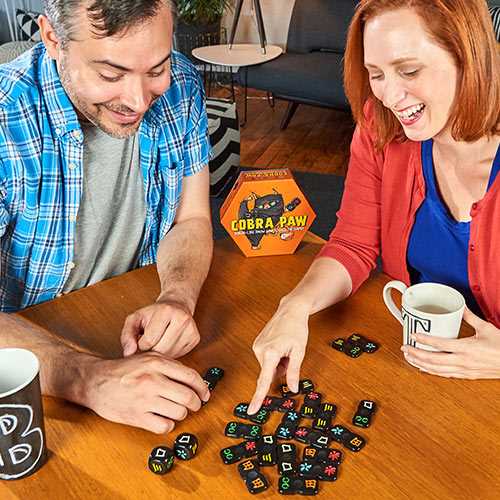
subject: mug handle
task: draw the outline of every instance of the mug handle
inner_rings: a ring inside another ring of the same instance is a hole
[[[397,290],[403,295],[407,288],[406,284],[401,281],[394,280],[389,282],[384,286],[383,293],[383,299],[387,307],[393,316],[403,325],[403,320],[401,312],[396,306],[393,300],[391,295],[391,291],[393,288]]]

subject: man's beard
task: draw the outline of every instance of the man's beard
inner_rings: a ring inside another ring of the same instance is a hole
[[[84,101],[80,99],[75,89],[68,70],[66,68],[66,58],[63,54],[60,61],[59,73],[60,79],[64,89],[68,95],[76,111],[80,121],[83,119],[91,123],[110,136],[117,139],[125,139],[134,135],[137,131],[141,123],[141,119],[132,124],[126,125],[122,125],[116,124],[115,127],[111,127],[105,123],[105,120],[102,115],[104,107],[116,112],[129,113],[132,111],[124,106],[114,106],[110,104],[95,104],[96,112],[91,111],[91,107]]]

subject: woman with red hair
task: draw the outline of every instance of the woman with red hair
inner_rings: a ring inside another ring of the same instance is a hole
[[[498,47],[485,0],[360,0],[350,26],[345,53],[345,88],[357,126],[351,145],[351,155],[338,222],[328,241],[298,286],[281,300],[278,310],[255,340],[253,348],[262,370],[248,413],[253,413],[259,408],[277,372],[286,373],[287,383],[292,390],[297,390],[301,365],[307,344],[309,316],[348,297],[367,279],[380,255],[384,273],[407,284],[429,281],[443,283],[458,289],[465,296],[467,307],[463,318],[477,331],[475,336],[463,339],[444,339],[418,334],[416,340],[441,352],[432,352],[408,346],[402,346],[406,359],[422,370],[435,375],[473,379],[482,378],[500,378],[500,256],[500,142],[499,114],[500,106],[500,65]]]

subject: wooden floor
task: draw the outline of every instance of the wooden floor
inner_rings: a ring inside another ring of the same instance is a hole
[[[248,117],[246,126],[241,129],[241,165],[262,168],[281,168],[286,167],[297,170],[322,173],[345,174],[349,153],[349,146],[354,128],[351,116],[346,113],[323,108],[301,105],[285,132],[280,130],[280,124],[287,106],[287,102],[277,101],[272,109],[265,97],[265,93],[251,90],[249,94],[251,98],[248,104]],[[243,117],[243,93],[237,89],[237,100],[240,117]],[[228,92],[223,89],[216,89],[211,96],[227,96]]]

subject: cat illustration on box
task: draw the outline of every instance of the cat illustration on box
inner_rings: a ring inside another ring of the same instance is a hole
[[[255,229],[251,231],[245,231],[245,234],[250,243],[253,250],[260,250],[260,244],[263,237],[267,234],[279,235],[282,240],[287,240],[293,238],[293,233],[286,226],[281,227],[279,223],[281,218],[285,212],[294,210],[301,202],[300,198],[295,198],[285,206],[283,196],[273,188],[273,193],[261,196],[253,192],[240,203],[239,212],[239,219],[253,220]]]

